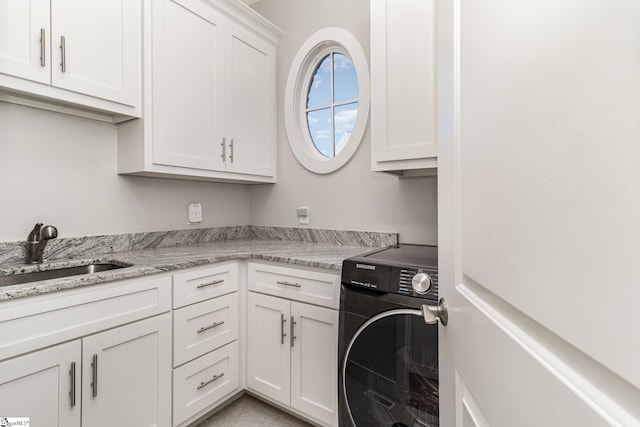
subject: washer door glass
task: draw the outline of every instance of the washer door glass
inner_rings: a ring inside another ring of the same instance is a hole
[[[370,319],[362,325],[354,335],[347,349],[342,366],[342,390],[352,423],[358,427],[372,426],[389,427],[399,427],[438,426],[438,344],[437,325],[426,325],[420,310],[400,309],[382,313]]]

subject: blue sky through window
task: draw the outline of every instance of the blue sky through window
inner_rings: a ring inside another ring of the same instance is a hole
[[[347,142],[353,130],[358,110],[358,80],[354,65],[349,57],[340,53],[331,53],[322,59],[316,69],[310,82],[307,100],[307,124],[314,145],[323,156],[331,158],[339,154]]]

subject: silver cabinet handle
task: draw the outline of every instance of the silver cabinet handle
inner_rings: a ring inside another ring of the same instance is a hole
[[[298,283],[292,283],[285,281],[276,281],[276,283],[282,285],[286,286],[299,288],[303,286],[302,285]]]
[[[210,379],[206,381],[202,382],[201,382],[199,386],[197,386],[197,390],[199,390],[204,387],[213,382],[224,376],[224,373],[220,373],[222,374],[215,375]]]
[[[92,365],[92,380],[91,384],[92,390],[92,395],[93,397],[97,397],[98,393],[98,355],[94,353],[92,360],[91,367]]]
[[[294,327],[297,322],[294,321],[294,317],[292,316],[291,315],[290,332],[290,347],[293,347],[294,345],[294,340],[297,338],[294,334]]]
[[[75,385],[76,381],[76,364],[77,363],[73,362],[71,363],[70,372],[69,370],[71,381],[71,385],[69,394],[70,396],[70,406],[75,408],[76,404],[76,389]]]
[[[221,157],[223,162],[226,162],[226,142],[224,136],[221,143],[222,148],[222,152]]]
[[[66,46],[65,37],[61,35],[61,42],[60,46],[61,52],[61,69],[62,73],[66,73]]]
[[[201,328],[197,330],[197,333],[201,333],[208,330],[216,327],[221,325],[225,323],[224,321],[219,321],[221,322],[216,322],[210,325],[201,327]]]
[[[286,334],[284,331],[284,325],[286,322],[286,320],[283,313],[281,313],[281,344],[284,344],[284,339],[286,335]]]
[[[46,64],[45,57],[46,42],[45,37],[45,29],[41,27],[40,32],[40,58],[41,66],[44,68]]]
[[[204,283],[197,285],[197,287],[198,289],[219,284],[224,282],[224,279],[218,279],[220,280],[215,280],[210,282]]]
[[[234,142],[233,137],[230,141],[230,153],[229,158],[231,162],[232,164],[234,160]]]

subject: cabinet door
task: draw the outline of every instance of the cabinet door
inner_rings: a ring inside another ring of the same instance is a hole
[[[37,426],[48,426],[67,427],[80,426],[80,404],[81,346],[80,339],[69,343],[53,347],[6,361],[0,363],[0,416],[29,417],[30,425]],[[74,366],[75,376],[71,372]],[[75,403],[71,400],[75,395]]]
[[[49,84],[50,80],[50,66],[51,62],[49,45],[50,33],[50,5],[49,0],[0,0],[0,73],[14,76],[38,82]]]
[[[83,339],[83,364],[82,399],[83,405],[82,424],[94,427],[109,427],[123,424],[142,427],[170,425],[171,411],[171,348],[170,331],[171,327],[170,314],[161,315],[94,335]]]
[[[293,322],[293,345],[291,349],[291,406],[322,421],[331,425],[337,425],[338,337],[338,311],[296,302],[291,302],[291,314]]]
[[[372,93],[371,129],[372,133],[372,166],[374,170],[396,169],[397,165],[384,165],[389,161],[403,161],[428,158],[437,156],[436,138],[435,81],[435,0],[405,0],[401,1],[371,0],[371,59]],[[399,167],[411,169],[410,163]]]
[[[162,0],[151,3],[152,12],[153,78],[152,84],[153,110],[153,164],[208,170],[224,170],[223,143],[224,112],[223,61],[223,26],[221,17],[203,2],[195,0]]]
[[[268,176],[275,176],[275,49],[272,44],[237,25],[229,23],[226,41],[226,71],[225,75],[226,87],[226,136],[229,147],[226,170],[232,172]]]
[[[52,85],[58,87],[131,106],[139,104],[141,60],[141,0],[51,0],[51,15],[52,29],[51,46],[52,56],[55,60],[52,69]]]
[[[247,387],[285,404],[289,404],[290,396],[290,301],[256,293],[248,292],[248,311],[247,376]]]

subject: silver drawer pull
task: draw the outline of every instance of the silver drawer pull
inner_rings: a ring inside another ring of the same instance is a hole
[[[224,282],[224,279],[219,279],[221,280],[215,280],[211,282],[199,284],[197,287],[198,289],[222,283]]]
[[[91,366],[92,368],[92,381],[90,385],[91,385],[92,391],[92,395],[94,398],[97,397],[98,393],[98,355],[94,354],[92,358]]]
[[[224,373],[220,373],[222,374],[215,375],[210,379],[206,381],[200,383],[200,385],[196,388],[199,390],[211,383],[215,381],[224,376]]]
[[[45,33],[45,29],[41,27],[40,34],[40,62],[42,67],[45,67],[46,63],[45,54],[46,46]]]
[[[298,283],[293,283],[285,281],[277,281],[276,283],[281,285],[293,287],[299,288],[303,286],[302,285]]]
[[[224,321],[219,321],[221,322],[216,322],[210,325],[201,327],[201,328],[197,330],[197,333],[201,333],[208,330],[216,327],[221,325],[225,323]]]
[[[76,362],[72,362],[71,365],[69,373],[70,373],[71,384],[71,388],[69,393],[70,397],[70,406],[75,408],[76,404],[76,384],[75,386],[76,380]]]
[[[61,56],[61,62],[60,64],[62,73],[66,73],[66,43],[65,36],[61,36],[60,44]]]

